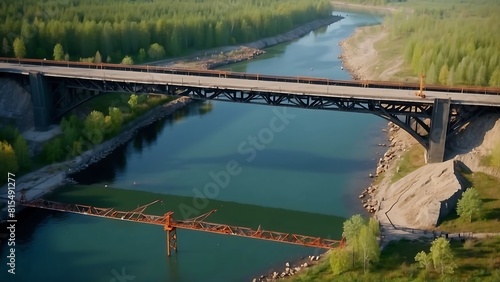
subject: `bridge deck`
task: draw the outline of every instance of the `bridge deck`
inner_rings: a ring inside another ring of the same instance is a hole
[[[91,69],[68,67],[24,65],[9,63],[0,63],[0,72],[26,75],[30,72],[40,72],[49,77],[61,77],[125,82],[138,84],[173,85],[190,86],[203,88],[224,89],[247,91],[259,91],[317,96],[336,97],[388,101],[399,101],[425,103],[433,104],[435,98],[444,99],[450,99],[452,105],[453,104],[500,107],[500,95],[493,95],[431,91],[425,91],[426,98],[417,97],[414,90],[398,89],[372,88],[349,86],[323,85],[303,83],[284,82],[240,79],[219,77],[209,77],[203,76],[145,72],[102,69]]]

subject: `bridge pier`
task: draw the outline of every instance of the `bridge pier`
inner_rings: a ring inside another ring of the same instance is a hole
[[[428,148],[426,157],[427,163],[434,163],[443,162],[444,160],[445,147],[446,143],[450,112],[450,104],[451,104],[449,99],[435,99],[432,115],[431,127],[430,127]]]
[[[31,97],[32,99],[34,115],[34,126],[36,131],[47,131],[51,123],[52,107],[52,96],[50,92],[45,78],[42,73],[38,72],[30,72],[29,76]]]

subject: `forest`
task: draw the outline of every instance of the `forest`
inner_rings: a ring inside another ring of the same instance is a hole
[[[425,74],[427,84],[493,86],[500,87],[500,22],[497,17],[500,13],[500,3],[496,0],[484,0],[480,1],[468,0],[463,0],[459,2],[450,0],[422,1],[411,1],[407,4],[418,3],[410,14],[407,10],[393,15],[385,21],[394,37],[404,37],[406,43],[403,47],[404,59],[416,75]]]
[[[176,56],[195,50],[207,49],[220,46],[243,43],[285,32],[301,24],[330,16],[332,11],[331,3],[326,0],[193,0],[105,0],[5,0],[0,2],[0,38],[2,42],[1,55],[10,57],[53,58],[77,60],[91,60],[101,59],[110,62],[119,62],[126,56],[133,58],[136,62],[159,59],[166,56]],[[158,52],[148,52],[153,44]]]

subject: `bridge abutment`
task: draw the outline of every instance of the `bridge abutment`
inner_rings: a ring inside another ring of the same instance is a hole
[[[51,123],[52,107],[52,96],[49,90],[48,85],[45,78],[42,73],[38,72],[30,72],[29,75],[31,97],[33,105],[34,119],[34,126],[36,131],[47,131]]]
[[[444,161],[444,157],[447,133],[449,121],[450,111],[450,105],[451,103],[449,99],[435,99],[432,115],[432,120],[429,135],[429,140],[427,154],[426,158],[428,163],[436,163]]]

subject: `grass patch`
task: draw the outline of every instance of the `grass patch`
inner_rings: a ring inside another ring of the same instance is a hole
[[[395,66],[400,65],[389,74],[388,80],[396,81],[415,82],[419,81],[414,72],[403,62],[403,58],[401,50],[403,50],[408,39],[402,36],[398,37],[394,37],[389,34],[380,40],[374,43],[374,49],[378,52],[377,64],[372,71],[379,78],[384,70],[392,70]],[[382,28],[381,26],[379,32],[383,32]]]
[[[472,248],[470,243],[463,243],[456,240],[451,242],[451,248],[455,257],[455,262],[458,266],[454,274],[443,277],[432,269],[427,271],[418,268],[414,260],[415,255],[421,251],[430,252],[431,241],[414,241],[402,240],[398,242],[392,242],[382,251],[379,263],[373,265],[369,273],[365,275],[362,268],[358,268],[336,276],[331,273],[328,260],[321,263],[296,276],[290,278],[284,281],[380,281],[496,281],[500,281],[500,237],[496,237],[479,240],[475,240]]]
[[[496,144],[496,145],[492,150],[490,154],[482,157],[481,160],[481,165],[486,166],[488,166],[500,168],[500,142]]]
[[[479,172],[471,173],[466,173],[462,172],[462,175],[470,182],[470,186],[476,188],[483,202],[483,206],[485,211],[484,217],[482,220],[470,222],[459,217],[454,211],[444,219],[442,223],[438,226],[438,230],[449,232],[500,232],[500,179],[484,173]]]
[[[333,277],[334,277],[330,270],[330,266],[328,258],[323,260],[323,261],[316,265],[307,269],[307,270],[297,275],[293,276],[287,281],[294,282],[318,281],[332,281]]]
[[[419,168],[425,164],[425,157],[424,159],[425,149],[421,145],[417,144],[409,148],[401,157],[397,164],[398,168],[392,177],[391,182],[393,183]]]

